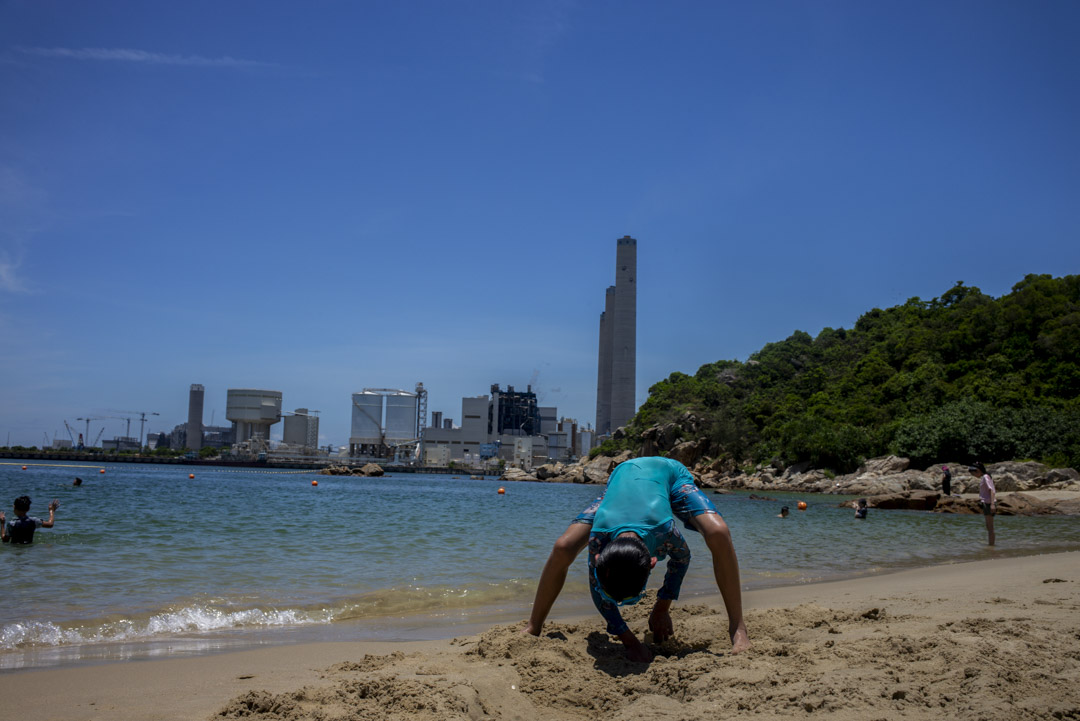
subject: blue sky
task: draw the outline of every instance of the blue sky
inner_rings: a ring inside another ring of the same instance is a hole
[[[598,321],[606,286],[614,282],[615,239],[627,233],[638,239],[638,403],[658,379],[720,359],[739,359],[796,331],[849,326],[867,309],[938,296],[959,280],[998,297],[1028,273],[1074,274],[1080,271],[1080,5],[1074,2],[399,2],[69,2],[0,0],[0,443],[39,444],[78,417],[156,410],[154,432],[184,421],[190,383],[206,386],[206,421],[223,422],[227,387],[282,390],[285,407],[321,410],[323,443],[347,443],[351,393],[365,387],[428,387],[431,408],[459,420],[461,396],[484,395],[491,384],[534,385],[543,403],[586,422],[594,420]],[[122,421],[108,421],[106,438],[124,432]]]

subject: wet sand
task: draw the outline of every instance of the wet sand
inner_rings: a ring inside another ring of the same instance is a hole
[[[235,718],[298,721],[302,719],[545,719],[754,719],[827,717],[831,719],[1080,719],[1080,552],[949,565],[844,581],[757,591],[745,596],[752,650],[732,656],[719,597],[678,603],[673,610],[677,638],[654,648],[658,658],[648,665],[625,661],[619,643],[605,634],[599,614],[576,618],[560,617],[558,603],[540,639],[519,633],[520,625],[500,625],[474,636],[422,643],[337,643],[283,646],[197,658],[171,659],[0,674],[1,718],[141,720]],[[649,606],[640,603],[625,614],[633,629],[643,631]]]

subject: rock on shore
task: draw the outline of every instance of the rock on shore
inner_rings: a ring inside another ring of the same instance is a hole
[[[558,462],[538,466],[530,472],[517,468],[506,468],[499,480],[512,481],[534,481],[588,484],[605,484],[611,472],[618,464],[635,456],[629,451],[625,451],[616,456],[598,456],[594,459],[582,459],[578,462],[569,464]]]

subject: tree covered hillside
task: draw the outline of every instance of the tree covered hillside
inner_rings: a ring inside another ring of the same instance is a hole
[[[806,461],[815,467],[848,473],[863,459],[890,453],[910,457],[914,462],[1033,459],[1055,466],[1080,466],[1080,276],[1029,275],[998,300],[960,282],[930,302],[913,298],[900,306],[865,313],[850,330],[826,328],[815,338],[801,331],[780,342],[768,344],[744,362],[720,361],[702,366],[693,377],[679,372],[654,385],[623,439],[609,442],[609,446],[635,447],[644,429],[683,417],[688,410],[704,420],[697,432],[707,437],[710,458],[728,457],[737,463],[778,461],[785,465]]]

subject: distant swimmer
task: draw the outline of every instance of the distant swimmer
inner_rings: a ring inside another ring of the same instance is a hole
[[[787,518],[789,515],[789,507],[783,505],[780,512],[777,516],[779,518]]]
[[[951,489],[952,475],[948,466],[942,466],[941,468],[943,475],[941,480],[943,496],[947,497],[951,495]]]
[[[81,486],[83,482],[81,478],[77,477],[76,477],[73,482],[72,486]]]
[[[49,516],[47,521],[27,515],[31,504],[31,499],[24,495],[15,499],[13,506],[17,518],[9,523],[6,519],[4,512],[0,511],[0,541],[5,543],[22,544],[32,544],[35,530],[40,527],[50,528],[54,526],[55,512],[59,507],[59,501],[54,499],[48,506]]]
[[[866,498],[860,498],[857,502],[853,502],[852,506],[855,510],[855,519],[866,519],[868,512],[868,507]]]

